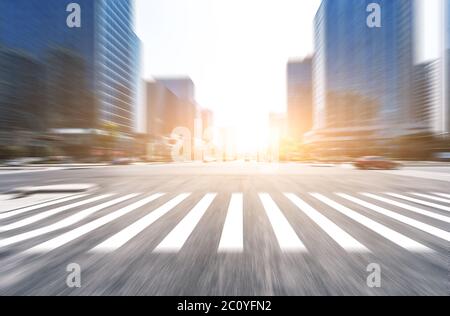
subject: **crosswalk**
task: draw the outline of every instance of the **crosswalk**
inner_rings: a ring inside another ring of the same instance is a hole
[[[303,254],[311,252],[312,248],[325,247],[316,241],[322,239],[307,235],[312,231],[333,242],[335,246],[348,253],[375,253],[381,250],[368,241],[375,237],[388,247],[400,247],[407,251],[417,253],[435,252],[450,241],[450,194],[439,192],[359,192],[345,193],[291,192],[225,193],[217,192],[195,193],[191,192],[179,193],[156,192],[152,193],[111,193],[105,192],[57,196],[41,197],[39,201],[17,201],[16,207],[7,196],[0,196],[0,251],[15,249],[26,254],[45,254],[76,243],[82,243],[97,231],[102,230],[100,241],[85,252],[97,254],[113,253],[137,240],[138,236],[155,229],[156,222],[166,222],[169,231],[164,231],[149,249],[142,249],[155,254],[178,253],[184,249],[194,234],[205,231],[204,226],[209,224],[206,215],[211,214],[221,221],[215,253],[244,253],[248,251],[259,251],[262,249],[249,249],[250,232],[256,232],[247,228],[254,224],[249,214],[259,214],[268,224],[264,233],[275,241],[281,252]],[[126,217],[125,226],[116,226]],[[213,237],[205,235],[205,239]]]
[[[244,232],[243,219],[243,193],[234,193],[231,197],[228,210],[227,216],[224,225],[218,249],[219,252],[242,252],[244,247],[244,241],[243,236]]]

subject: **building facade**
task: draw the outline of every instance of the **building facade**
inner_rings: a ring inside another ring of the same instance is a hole
[[[200,117],[199,111],[197,105],[193,101],[194,97],[194,86],[191,80],[187,78],[186,80],[165,78],[146,83],[146,102],[147,134],[149,139],[148,150],[148,159],[158,161],[174,161],[173,152],[175,144],[179,144],[183,140],[190,143],[190,148],[184,152],[184,146],[182,156],[189,160],[194,159],[194,150],[196,142],[197,133],[201,133],[201,126],[198,125]],[[174,132],[182,132],[174,137]]]
[[[137,124],[135,115],[138,105],[138,88],[140,76],[139,71],[140,63],[140,42],[133,29],[133,0],[109,0],[103,1],[95,0],[96,22],[96,56],[95,60],[97,69],[96,76],[96,90],[101,95],[99,107],[101,120],[118,124],[124,132],[136,132]]]
[[[40,117],[44,100],[44,83],[41,75],[43,70],[40,63],[30,56],[20,52],[0,47],[0,131],[7,132],[7,131],[14,132],[21,130],[38,131],[44,128]]]
[[[421,128],[414,119],[413,99],[414,49],[414,21],[413,6],[410,0],[380,0],[382,26],[373,28],[367,25],[367,6],[374,1],[368,0],[349,0],[343,1],[323,0],[315,18],[315,55],[313,63],[313,77],[314,117],[313,132],[308,134],[308,140],[313,141],[328,139],[350,141],[354,139],[385,139],[418,132]]]
[[[161,84],[167,89],[175,95],[178,99],[187,101],[188,102],[195,103],[195,87],[193,82],[191,78],[185,77],[179,77],[169,78],[159,77],[154,79]]]
[[[439,134],[440,130],[437,124],[441,119],[441,111],[442,103],[441,92],[442,82],[440,76],[441,70],[440,72],[441,63],[438,59],[433,61],[426,62],[416,65],[414,73],[414,87],[413,98],[414,102],[413,113],[416,124],[421,124],[424,130],[430,131],[435,134]]]
[[[17,0],[17,1],[0,1],[0,47],[16,52],[20,55],[27,55],[41,65],[41,70],[38,76],[45,85],[45,105],[40,114],[41,123],[49,129],[78,128],[100,128],[103,122],[111,122],[117,125],[122,133],[132,133],[136,126],[135,115],[138,99],[137,92],[139,76],[139,41],[133,30],[133,0],[79,0],[75,2],[81,6],[81,27],[70,28],[66,21],[69,14],[65,8],[74,1],[64,0]],[[13,106],[0,98],[0,107],[7,108]],[[16,90],[20,95],[23,90]]]
[[[445,8],[444,10],[445,14],[444,23],[444,50],[443,55],[444,65],[444,104],[442,114],[443,119],[437,128],[441,129],[441,133],[447,137],[450,137],[450,1],[444,0],[444,4]]]
[[[190,79],[186,81],[186,86],[183,86],[178,79],[173,81],[168,78],[163,80],[157,80],[147,83],[146,93],[147,97],[147,134],[154,138],[162,137],[169,137],[173,130],[178,127],[183,127],[189,129],[192,137],[194,137],[195,125],[195,121],[197,117],[198,108],[190,96],[191,94],[184,93],[192,88]],[[182,87],[182,90],[174,90],[174,86],[178,88]],[[175,81],[177,85],[169,85]],[[177,91],[182,93],[175,94]]]
[[[307,58],[300,61],[292,61],[287,64],[287,73],[288,101],[287,116],[288,124],[288,136],[295,141],[302,141],[304,134],[312,129],[312,112],[313,108],[312,87],[312,58]]]

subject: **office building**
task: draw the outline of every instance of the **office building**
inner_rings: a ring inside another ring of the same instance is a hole
[[[168,79],[160,80],[156,79],[155,81],[147,83],[146,93],[147,97],[147,134],[153,138],[157,138],[162,136],[169,137],[174,129],[178,127],[183,127],[189,129],[192,139],[194,136],[195,121],[198,109],[196,105],[193,101],[193,94],[184,92],[194,90],[194,86],[190,84],[190,79],[183,81],[185,85],[181,84],[179,79],[172,80]],[[174,87],[175,86],[181,90],[175,90]],[[174,81],[177,85],[173,85]]]
[[[312,90],[312,58],[308,58],[298,61],[290,61],[287,66],[288,107],[287,109],[288,131],[288,136],[295,141],[301,141],[305,133],[311,130],[312,126],[312,111],[313,107]]]
[[[440,60],[435,60],[430,62],[424,62],[415,66],[414,74],[413,111],[413,118],[417,125],[422,125],[423,130],[435,134],[439,134],[440,131],[437,124],[441,119],[442,98],[440,93],[442,85],[440,78],[440,70],[441,64]]]
[[[313,114],[314,120],[312,133],[308,133],[308,142],[331,142],[335,148],[356,140],[383,140],[421,132],[422,124],[416,124],[413,105],[414,43],[414,6],[410,0],[384,0],[376,1],[382,8],[381,27],[370,28],[367,23],[367,6],[374,1],[368,0],[347,0],[343,1],[323,0],[315,18],[315,54],[313,64],[313,91],[314,105]]]
[[[443,34],[444,38],[443,40],[444,46],[443,57],[444,71],[443,78],[444,82],[443,89],[444,92],[443,97],[444,98],[443,107],[441,113],[441,120],[437,124],[436,129],[440,131],[440,134],[449,137],[450,131],[450,1],[446,0],[443,0],[444,6],[444,27]]]
[[[39,79],[45,82],[45,106],[40,113],[41,124],[50,129],[96,129],[101,127],[103,122],[111,122],[117,125],[120,131],[126,134],[132,133],[136,127],[137,91],[139,76],[139,41],[133,30],[133,0],[106,0],[102,1],[82,0],[75,1],[81,6],[81,27],[70,28],[66,21],[69,14],[65,8],[74,1],[62,0],[17,0],[0,2],[0,45],[6,49],[15,51],[20,55],[26,55],[41,65]],[[16,89],[20,85],[26,85],[26,82],[20,83],[11,81],[1,87],[21,94],[23,89]],[[0,99],[0,107],[12,107],[13,105]],[[12,69],[18,66],[8,65]],[[11,88],[11,84],[19,85]]]

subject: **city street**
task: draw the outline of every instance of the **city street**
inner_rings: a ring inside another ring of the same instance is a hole
[[[120,166],[53,167],[5,169],[0,170],[0,208],[0,295],[292,295],[449,295],[450,187],[450,166],[445,164],[433,166],[411,165],[395,171],[358,171],[349,165],[284,163],[276,164],[238,161],[234,162],[151,164]],[[8,192],[18,187],[67,185],[96,184],[96,189],[78,193],[50,192],[18,197]],[[81,288],[71,288],[66,284],[67,266],[76,262],[81,268]],[[381,269],[381,287],[370,288],[367,282],[370,272],[366,267],[377,263]]]

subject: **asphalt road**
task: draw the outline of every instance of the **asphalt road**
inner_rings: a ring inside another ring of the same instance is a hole
[[[84,183],[98,184],[98,189],[81,194],[39,194],[16,199],[8,195],[0,195],[0,295],[276,295],[449,295],[450,187],[450,167],[423,167],[406,168],[400,171],[360,171],[347,166],[287,164],[233,163],[150,165],[22,170],[0,170],[0,193],[16,187]],[[81,267],[81,288],[70,288],[65,281],[72,275],[66,269],[73,262]],[[373,263],[381,268],[380,287],[369,288],[367,266]]]

